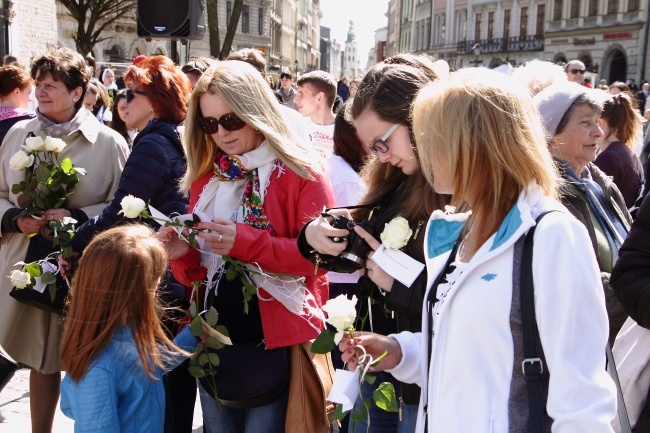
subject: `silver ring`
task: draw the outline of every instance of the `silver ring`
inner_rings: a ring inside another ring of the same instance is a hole
[[[217,240],[217,243],[221,243],[223,238],[223,235],[221,234],[219,234],[219,236]]]

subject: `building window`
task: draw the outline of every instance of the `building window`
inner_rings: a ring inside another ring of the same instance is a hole
[[[488,40],[492,40],[494,37],[494,18],[495,12],[489,12],[488,15],[488,34],[487,36]]]
[[[520,29],[519,36],[524,39],[527,35],[528,25],[528,7],[522,7],[521,9],[520,24]]]
[[[545,4],[539,4],[537,10],[536,35],[543,35],[544,31],[545,13]]]
[[[571,19],[578,18],[579,16],[580,4],[580,0],[571,0],[571,4],[570,17]]]
[[[637,0],[629,0],[628,3],[628,12],[634,12],[639,10],[639,1]]]
[[[598,7],[598,0],[589,0],[588,16],[592,17],[597,15]]]
[[[504,17],[503,38],[507,40],[510,36],[510,22],[511,12],[509,9],[505,9],[507,10],[504,10]]]
[[[607,13],[610,14],[614,14],[618,12],[618,0],[609,0],[608,3],[608,8]]]
[[[459,11],[457,20],[458,22],[457,29],[457,42],[466,41],[467,29],[467,15],[466,11]]]
[[[482,14],[478,13],[480,14],[476,14],[475,19],[475,33],[474,37],[476,41],[481,39],[481,22]]]
[[[554,4],[553,19],[554,21],[558,21],[562,19],[563,0],[554,0]]]
[[[249,33],[249,6],[245,4],[242,8],[242,33]]]
[[[258,33],[259,35],[263,35],[264,33],[264,10],[261,8],[259,8],[258,13]]]
[[[441,37],[441,45],[444,45],[446,41],[446,14],[442,14],[441,17],[440,29],[441,33],[440,35]]]
[[[230,25],[232,10],[232,3],[231,1],[227,1],[226,4],[226,25],[228,26]]]

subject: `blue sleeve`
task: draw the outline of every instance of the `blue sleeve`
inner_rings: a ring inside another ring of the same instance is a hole
[[[93,367],[79,382],[75,383],[71,381],[69,386],[62,390],[61,405],[62,413],[75,420],[74,433],[112,433],[120,430],[120,425],[118,413],[117,392],[112,374],[103,368]]]
[[[174,342],[181,350],[192,353],[195,349],[199,340],[190,332],[189,326],[185,326],[177,336],[175,337]],[[174,369],[183,362],[188,357],[176,354],[165,361],[164,374]]]
[[[71,243],[73,250],[80,252],[87,246],[96,234],[113,226],[126,218],[122,215],[118,214],[121,209],[121,200],[129,194],[148,202],[162,192],[171,175],[170,163],[161,140],[166,139],[158,134],[149,134],[137,143],[127,160],[114,198],[100,215],[87,221],[76,229],[74,238]],[[156,225],[152,220],[142,221],[147,224]]]

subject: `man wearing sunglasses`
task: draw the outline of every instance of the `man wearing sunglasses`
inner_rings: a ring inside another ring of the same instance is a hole
[[[585,77],[586,68],[584,63],[579,60],[570,60],[565,67],[565,72],[569,81],[575,82],[582,85]]]

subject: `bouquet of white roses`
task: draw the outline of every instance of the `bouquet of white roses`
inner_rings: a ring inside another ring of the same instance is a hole
[[[78,182],[78,174],[84,175],[85,171],[80,168],[75,168],[69,158],[63,159],[59,164],[54,162],[55,156],[65,148],[66,144],[63,140],[47,136],[43,138],[35,136],[29,136],[22,148],[11,157],[9,163],[11,170],[26,171],[24,180],[12,186],[11,192],[18,196],[17,201],[19,206],[24,209],[14,219],[16,220],[25,216],[31,216],[38,218],[37,213],[49,209],[59,208],[63,206]]]

